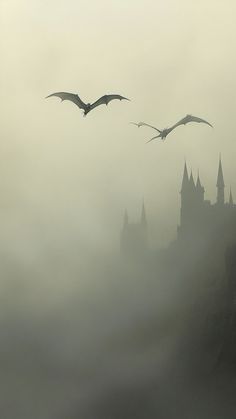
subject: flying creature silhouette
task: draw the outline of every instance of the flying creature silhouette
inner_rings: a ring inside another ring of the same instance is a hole
[[[140,122],[138,123],[130,122],[133,124],[139,127],[143,126],[147,126],[157,131],[158,131],[159,135],[152,137],[147,143],[155,139],[160,138],[163,140],[165,140],[167,136],[168,135],[177,127],[181,125],[185,125],[190,122],[204,123],[212,127],[213,127],[210,123],[203,119],[195,116],[190,115],[186,115],[186,116],[172,126],[168,128],[161,130],[155,127],[144,122]]]
[[[84,116],[85,116],[92,110],[96,107],[103,104],[109,105],[107,104],[112,100],[117,99],[122,100],[131,100],[127,98],[116,94],[105,95],[101,97],[96,101],[92,104],[88,103],[87,104],[82,101],[80,97],[76,94],[64,92],[59,92],[57,93],[53,93],[46,97],[47,98],[54,96],[59,97],[62,101],[67,100],[71,101],[75,104],[80,108],[84,110]]]

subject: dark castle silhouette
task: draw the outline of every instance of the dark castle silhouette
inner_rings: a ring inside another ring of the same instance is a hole
[[[189,177],[186,162],[185,162],[181,189],[180,193],[181,197],[180,223],[177,229],[177,239],[174,243],[178,245],[188,242],[196,248],[204,244],[214,241],[221,243],[224,247],[236,241],[236,206],[233,201],[232,193],[230,188],[229,198],[227,203],[225,199],[225,186],[221,159],[220,157],[219,162],[216,186],[217,187],[216,202],[212,203],[208,200],[204,199],[205,190],[201,183],[199,173],[195,184],[192,172]],[[145,207],[143,202],[140,221],[137,223],[130,223],[127,212],[125,211],[123,226],[120,243],[121,247],[121,252],[125,255],[140,255],[147,252],[148,248],[148,227]]]
[[[168,280],[175,278],[174,282],[180,281],[181,286],[188,284],[187,289],[189,290],[188,299],[191,321],[199,326],[202,331],[198,337],[201,341],[203,352],[210,353],[212,357],[210,362],[211,368],[222,365],[236,366],[236,229],[236,206],[233,201],[231,187],[228,199],[225,199],[225,185],[222,164],[220,157],[216,182],[216,199],[214,203],[204,198],[205,190],[201,182],[199,172],[195,183],[191,170],[190,176],[185,161],[183,175],[180,191],[180,220],[177,230],[176,238],[167,248],[158,250],[148,248],[148,225],[144,203],[143,203],[140,220],[136,223],[129,223],[127,211],[125,211],[124,220],[120,242],[122,255],[134,262],[134,266],[138,266],[138,270],[133,270],[138,278],[139,271],[144,272],[145,279],[162,277]],[[202,319],[199,324],[199,312]]]
[[[222,233],[226,240],[230,240],[231,233],[235,236],[234,232],[231,228],[233,219],[236,222],[236,206],[233,202],[232,192],[230,191],[228,203],[225,200],[225,186],[221,159],[220,157],[216,185],[217,189],[216,202],[212,204],[209,200],[204,200],[204,194],[205,190],[201,183],[199,173],[198,175],[196,184],[195,184],[192,173],[188,176],[187,166],[185,162],[181,191],[181,199],[180,222],[178,229],[178,239],[186,239],[190,238],[196,242],[213,236],[220,232]]]

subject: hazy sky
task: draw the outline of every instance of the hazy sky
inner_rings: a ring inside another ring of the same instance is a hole
[[[235,154],[235,130],[234,126],[236,57],[235,52],[235,21],[236,5],[234,0],[200,0],[196,2],[169,0],[99,0],[82,1],[78,0],[0,0],[1,65],[0,69],[1,97],[0,128],[1,135],[0,152],[0,179],[2,218],[8,240],[10,228],[20,250],[25,247],[30,251],[35,237],[41,230],[44,240],[61,240],[84,243],[88,246],[101,243],[117,245],[125,206],[134,222],[138,218],[143,197],[145,199],[152,240],[161,246],[174,237],[179,215],[179,191],[185,157],[195,176],[199,168],[208,199],[214,199],[219,151],[222,155],[227,195],[230,183],[236,199]],[[130,98],[131,102],[111,102],[107,108],[101,106],[84,118],[80,110],[70,102],[61,103],[57,98],[43,99],[54,91],[66,91],[78,93],[86,101],[91,102],[106,93],[118,93]],[[214,126],[213,130],[205,125],[189,125],[179,128],[168,137],[165,143],[155,142],[146,145],[145,141],[153,135],[153,131],[146,128],[137,129],[128,122],[142,120],[162,128],[170,125],[188,112],[209,120]]]
[[[119,236],[126,207],[133,222],[139,218],[143,199],[145,200],[152,246],[164,246],[174,238],[179,220],[180,188],[185,158],[195,177],[199,168],[207,199],[215,200],[218,159],[221,151],[227,196],[230,184],[236,202],[236,134],[235,130],[236,54],[236,0],[82,0],[0,0],[0,108],[0,277],[1,299],[0,309],[1,375],[0,384],[3,412],[4,417],[44,418],[73,417],[71,410],[75,406],[74,417],[78,417],[76,407],[84,397],[93,410],[97,397],[109,404],[111,396],[123,410],[127,383],[138,407],[142,385],[149,396],[158,374],[157,386],[159,397],[154,400],[158,412],[166,402],[166,410],[184,407],[196,409],[196,392],[188,400],[188,391],[180,398],[182,374],[174,367],[178,377],[175,384],[168,376],[176,359],[182,361],[184,356],[173,358],[176,337],[186,325],[182,316],[198,286],[192,284],[187,262],[186,273],[173,262],[164,273],[151,266],[147,275],[146,267],[123,271],[113,259],[101,258],[98,249],[119,250]],[[77,92],[85,101],[91,102],[106,93],[119,93],[132,101],[112,101],[108,107],[100,106],[83,118],[81,111],[72,103],[53,98],[45,100],[46,95],[59,91]],[[143,121],[164,128],[174,123],[189,112],[214,124],[214,129],[202,124],[191,124],[177,128],[164,142],[145,143],[153,134],[153,130],[131,126],[130,121]],[[199,331],[187,319],[188,326],[195,334],[193,353],[197,353]],[[213,382],[207,386],[206,407],[214,400],[209,390]],[[217,389],[232,392],[217,379]],[[107,337],[115,337],[107,347]]]

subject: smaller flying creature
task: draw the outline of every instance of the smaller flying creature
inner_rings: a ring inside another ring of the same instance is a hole
[[[84,110],[84,116],[85,116],[92,110],[96,107],[103,104],[109,105],[107,104],[112,100],[117,99],[122,100],[131,100],[127,98],[120,95],[116,94],[105,95],[99,98],[98,100],[91,104],[89,103],[84,103],[77,94],[70,93],[66,92],[59,92],[57,93],[53,93],[46,97],[47,98],[54,96],[59,97],[62,101],[67,100],[71,101],[75,104],[80,108]]]
[[[171,127],[161,130],[155,127],[144,122],[140,122],[138,123],[130,122],[133,124],[139,127],[143,126],[147,126],[155,130],[160,134],[156,136],[155,136],[148,141],[146,142],[149,142],[155,139],[159,138],[163,140],[165,140],[167,136],[168,135],[177,127],[181,125],[185,125],[190,122],[203,123],[204,123],[212,127],[213,129],[213,127],[210,123],[203,119],[195,116],[189,115],[187,115]]]

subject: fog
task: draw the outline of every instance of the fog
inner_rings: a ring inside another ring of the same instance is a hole
[[[177,217],[176,205],[184,158],[188,161],[196,176],[198,167],[207,186],[208,197],[213,198],[215,191],[216,162],[221,151],[227,177],[235,190],[233,151],[234,147],[233,119],[235,102],[233,93],[235,85],[234,26],[235,2],[198,2],[195,6],[186,1],[147,2],[89,1],[49,2],[1,1],[1,88],[2,96],[1,129],[2,182],[8,199],[15,200],[14,207],[27,204],[47,217],[52,213],[54,219],[73,217],[82,219],[86,236],[91,236],[90,229],[111,244],[121,223],[121,214],[126,206],[136,218],[137,210],[144,196],[156,236],[168,243],[174,236]],[[117,92],[132,99],[130,103],[111,102],[108,109],[101,107],[85,118],[81,118],[81,111],[69,101],[61,104],[58,98],[44,99],[50,93],[63,90],[79,93],[84,100],[93,101],[104,93]],[[209,120],[214,126],[214,131],[205,126],[180,127],[165,143],[144,144],[152,135],[152,131],[145,128],[138,130],[128,122],[143,120],[162,128],[175,122],[187,113],[195,114]]]
[[[194,3],[186,0],[145,1],[101,0],[49,0],[0,0],[0,47],[1,55],[0,78],[1,97],[0,128],[0,211],[1,369],[2,417],[7,418],[124,418],[224,417],[234,417],[229,399],[225,400],[222,381],[211,382],[212,397],[196,378],[197,369],[204,370],[205,362],[180,356],[195,346],[202,331],[193,336],[191,331],[199,326],[190,311],[202,291],[190,262],[168,261],[159,256],[158,250],[168,247],[176,238],[180,209],[180,190],[185,159],[196,180],[198,169],[206,191],[206,198],[215,202],[218,158],[221,154],[228,201],[230,185],[236,198],[234,113],[235,109],[235,20],[236,6],[234,1],[200,0]],[[143,199],[146,207],[151,255],[147,263],[124,262],[120,256],[120,233],[126,208],[133,223],[139,220]],[[92,102],[104,94],[117,93],[129,98],[130,102],[113,101],[107,106],[99,106],[84,118],[81,111],[72,103],[54,98],[44,98],[57,90],[78,93],[85,102]],[[160,128],[168,127],[188,113],[202,117],[213,124],[213,129],[203,124],[191,124],[177,128],[165,141],[146,142],[154,132],[144,127],[139,129],[128,122],[144,121]],[[215,407],[216,393],[220,403]],[[221,412],[229,408],[227,416]]]

